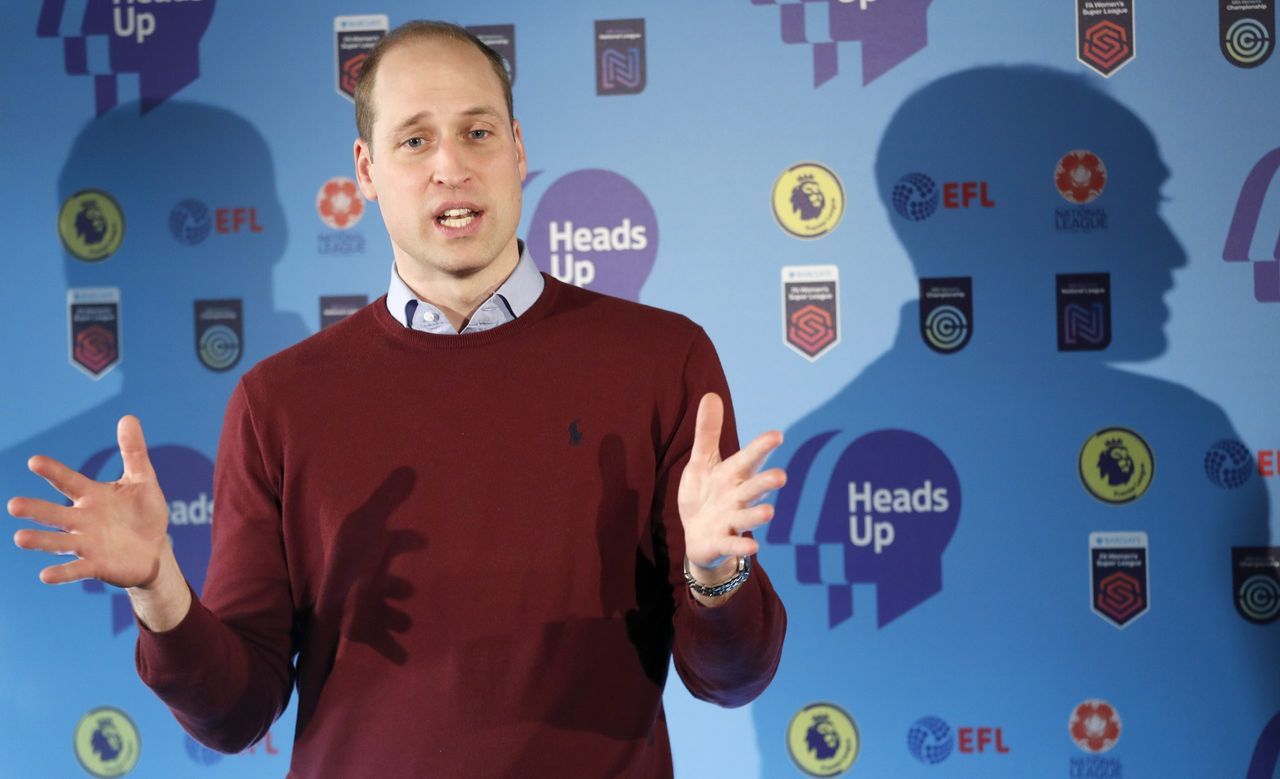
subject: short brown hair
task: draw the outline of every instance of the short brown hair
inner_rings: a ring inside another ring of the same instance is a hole
[[[375,119],[372,97],[377,71],[381,58],[390,50],[404,41],[446,39],[473,44],[487,59],[502,85],[509,121],[514,119],[511,82],[503,58],[467,29],[452,23],[428,20],[418,20],[405,23],[392,30],[377,43],[362,66],[354,92],[356,123],[359,137],[371,146],[372,128]]]

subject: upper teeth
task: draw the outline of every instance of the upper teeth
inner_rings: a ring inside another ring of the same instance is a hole
[[[441,216],[445,218],[456,217],[464,217],[473,213],[470,209],[464,208],[456,208],[452,209],[449,209],[442,212]]]

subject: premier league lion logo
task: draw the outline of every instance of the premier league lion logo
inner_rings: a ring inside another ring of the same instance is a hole
[[[1127,484],[1133,476],[1134,470],[1134,463],[1131,454],[1120,439],[1116,438],[1107,440],[1104,449],[1099,455],[1097,463],[1100,477],[1106,480],[1109,485],[1114,486]]]
[[[804,174],[798,177],[798,183],[793,189],[791,195],[791,203],[794,210],[799,214],[800,218],[807,221],[817,218],[822,212],[826,203],[826,197],[812,175]]]

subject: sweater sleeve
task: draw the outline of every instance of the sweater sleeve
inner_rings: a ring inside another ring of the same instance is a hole
[[[141,679],[167,704],[181,725],[199,741],[222,752],[239,752],[263,737],[287,705],[293,683],[292,646],[293,611],[281,530],[278,469],[269,469],[257,436],[245,384],[247,377],[238,384],[228,404],[215,465],[212,552],[202,599],[193,597],[190,611],[175,628],[157,634],[139,623],[136,663]]]
[[[713,346],[704,332],[699,328],[685,361],[680,396],[683,403],[672,438],[660,461],[656,492],[655,517],[659,544],[664,544],[668,554],[670,584],[674,593],[673,652],[676,669],[689,691],[698,698],[729,707],[745,705],[765,690],[778,668],[786,625],[786,612],[758,558],[752,560],[751,576],[722,606],[706,607],[694,600],[683,577],[684,537],[677,499],[679,481],[691,454],[698,403],[705,392],[716,392],[723,398],[726,411],[720,445],[723,458],[739,449],[729,389]]]

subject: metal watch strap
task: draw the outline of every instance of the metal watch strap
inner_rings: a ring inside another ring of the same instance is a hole
[[[686,556],[684,563],[684,577],[691,591],[706,597],[715,597],[724,595],[735,590],[743,584],[749,577],[751,569],[750,557],[738,557],[738,565],[735,575],[726,581],[713,586],[706,586],[699,583],[694,579],[689,569],[689,561]]]

